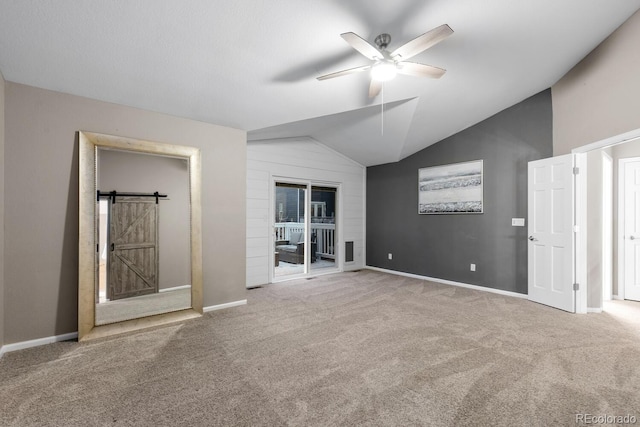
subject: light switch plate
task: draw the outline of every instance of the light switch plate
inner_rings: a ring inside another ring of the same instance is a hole
[[[525,226],[525,219],[523,218],[512,218],[512,226],[516,226],[523,227]]]

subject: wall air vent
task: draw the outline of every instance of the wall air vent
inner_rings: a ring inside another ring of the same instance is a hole
[[[353,250],[354,246],[354,242],[352,241],[349,241],[345,242],[345,262],[353,262],[354,260],[354,252]]]

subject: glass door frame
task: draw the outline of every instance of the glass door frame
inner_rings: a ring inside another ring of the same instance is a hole
[[[269,259],[269,283],[276,283],[284,281],[338,272],[342,271],[343,267],[341,260],[342,222],[341,183],[335,182],[316,180],[301,179],[279,176],[271,176],[269,214],[271,219],[269,222],[270,226]],[[276,187],[277,183],[306,186],[304,209],[304,261],[302,273],[276,277],[275,270],[275,251],[276,236],[275,229],[277,220],[276,215]],[[321,187],[336,188],[335,205],[335,267],[324,269],[321,271],[311,269],[311,232],[311,211],[312,187]]]

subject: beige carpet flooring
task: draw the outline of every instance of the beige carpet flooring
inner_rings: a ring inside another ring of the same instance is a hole
[[[640,415],[640,332],[636,306],[621,302],[622,314],[573,315],[516,298],[364,270],[270,285],[248,291],[248,305],[206,314],[202,319],[89,343],[66,342],[5,354],[0,361],[0,426],[236,426],[576,426],[576,414]]]

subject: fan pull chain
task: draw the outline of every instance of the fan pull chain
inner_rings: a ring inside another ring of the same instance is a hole
[[[385,135],[384,134],[384,82],[382,82],[381,93],[381,136]]]

